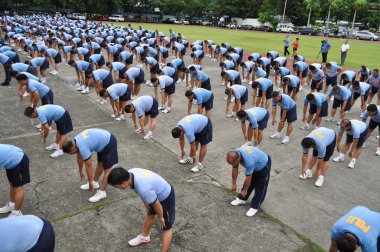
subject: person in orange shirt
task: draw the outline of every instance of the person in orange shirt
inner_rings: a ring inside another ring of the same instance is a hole
[[[292,44],[293,48],[293,53],[290,58],[291,58],[295,57],[293,56],[296,55],[298,50],[299,44],[299,38],[296,38],[295,42]]]

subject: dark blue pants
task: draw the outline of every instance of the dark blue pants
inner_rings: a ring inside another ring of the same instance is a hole
[[[268,162],[266,166],[262,170],[255,172],[253,172],[251,180],[251,183],[247,191],[247,193],[246,197],[243,197],[240,193],[238,196],[239,199],[247,201],[249,197],[253,190],[255,190],[255,194],[252,199],[251,204],[251,208],[258,209],[259,209],[261,205],[264,200],[266,195],[269,182],[271,166],[271,158],[268,154]]]

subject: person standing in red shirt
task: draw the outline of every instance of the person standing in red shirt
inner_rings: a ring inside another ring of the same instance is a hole
[[[295,57],[293,56],[296,55],[298,50],[299,44],[299,38],[296,38],[295,42],[292,44],[293,48],[293,53],[290,58],[291,58]]]

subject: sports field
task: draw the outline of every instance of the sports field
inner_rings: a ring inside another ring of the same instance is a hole
[[[213,40],[217,43],[226,42],[231,44],[236,47],[241,47],[247,51],[264,53],[271,50],[278,51],[281,55],[283,52],[283,41],[286,35],[278,33],[272,33],[252,31],[230,30],[223,28],[215,28],[200,26],[165,24],[131,23],[133,27],[137,28],[140,24],[145,29],[157,30],[164,32],[171,28],[174,32],[183,34],[189,41],[202,40],[208,39]],[[358,69],[361,65],[365,65],[371,69],[375,68],[379,68],[380,48],[380,42],[374,42],[349,40],[350,48],[346,61],[345,67],[349,68]],[[322,37],[318,36],[305,36],[290,34],[292,44],[296,37],[300,37],[300,43],[299,54],[305,57],[307,62],[321,62],[321,54],[317,60],[316,59],[320,48]],[[329,40],[332,46],[328,56],[328,60],[340,63],[340,48],[343,42],[343,39],[330,38]],[[118,23],[118,26],[128,25],[126,23]]]

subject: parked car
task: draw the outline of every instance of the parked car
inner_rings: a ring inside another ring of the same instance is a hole
[[[175,20],[174,22],[175,24],[184,25],[188,25],[191,23],[187,20],[182,19],[180,20]]]
[[[226,28],[231,29],[237,29],[237,26],[234,24],[228,24],[227,23]]]
[[[167,24],[174,24],[176,20],[177,19],[170,18],[166,18],[162,20],[162,23]]]
[[[122,15],[112,15],[114,16],[110,16],[109,19],[111,21],[120,22],[124,22],[125,20],[124,16]]]
[[[268,32],[272,32],[273,30],[273,28],[269,26],[265,25],[261,25],[261,26],[255,28],[256,30],[261,31]]]
[[[202,25],[205,26],[210,26],[213,24],[209,21],[202,21]]]
[[[253,30],[253,26],[249,25],[241,25],[240,28],[242,30]]]
[[[347,31],[341,28],[337,29],[332,29],[324,30],[324,36],[333,37],[339,37],[343,38],[347,37]]]
[[[301,35],[315,35],[317,34],[317,30],[315,28],[309,27],[298,27],[297,31],[296,32]]]
[[[104,16],[98,15],[94,15],[93,18],[93,20],[98,21],[108,21],[108,18]]]
[[[358,40],[370,40],[372,41],[377,40],[375,41],[379,40],[379,36],[378,36],[371,32],[364,30],[360,31],[354,32],[353,36]]]
[[[276,31],[279,32],[283,32],[290,33],[294,32],[294,27],[292,23],[279,23],[276,28]]]
[[[68,13],[68,18],[79,20],[86,20],[86,14],[74,13],[72,13],[69,18],[69,14]]]

